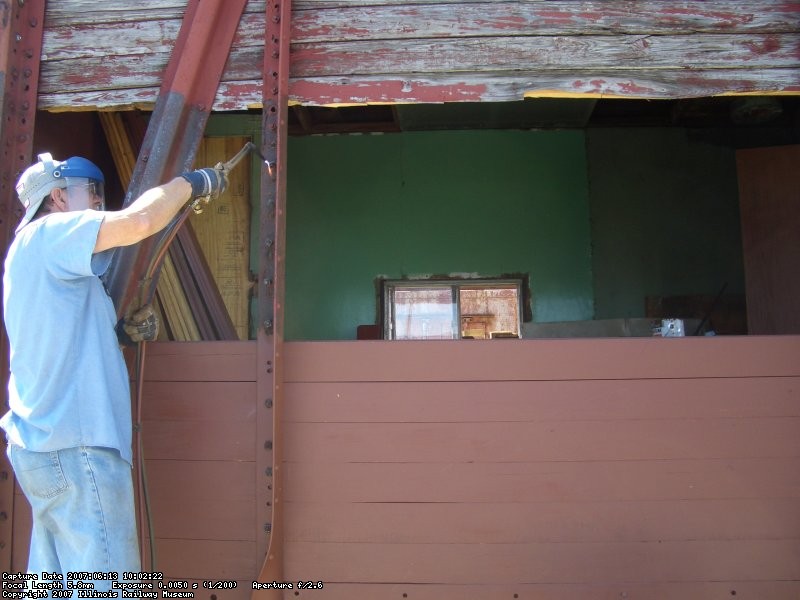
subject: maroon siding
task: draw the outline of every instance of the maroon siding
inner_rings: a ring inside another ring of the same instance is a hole
[[[750,338],[719,339],[561,340],[506,342],[360,342],[287,344],[285,441],[286,481],[286,580],[311,579],[325,582],[325,598],[689,598],[729,597],[790,598],[800,594],[800,415],[800,338]]]
[[[284,582],[322,581],[323,590],[292,590],[283,597],[395,599],[598,598],[704,599],[717,597],[796,598],[800,589],[800,336],[749,337],[723,338],[481,341],[463,342],[294,342],[285,344],[284,472]],[[263,484],[263,443],[256,439],[256,342],[150,344],[144,401],[144,440],[158,548],[158,567],[168,579],[199,583],[195,598],[246,599],[263,558],[257,546],[264,533],[257,517],[258,505],[269,498]],[[15,517],[14,571],[25,567],[28,511],[17,509]],[[234,591],[203,589],[203,580],[237,580]]]
[[[210,591],[201,588],[203,580],[235,580],[240,586],[225,598],[246,598],[260,559],[256,547],[257,459],[255,435],[255,366],[256,346],[254,342],[214,342],[210,343],[156,343],[148,345],[142,413],[144,453],[157,547],[156,570],[163,571],[167,579],[198,583],[197,598],[210,598]],[[18,491],[15,505],[12,571],[25,571],[27,560],[31,509]]]

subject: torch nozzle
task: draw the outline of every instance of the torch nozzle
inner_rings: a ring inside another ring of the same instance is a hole
[[[274,177],[273,170],[273,166],[263,155],[253,142],[247,142],[241,150],[229,160],[222,165],[226,172],[233,169],[249,152],[253,152],[263,163],[266,167],[271,178]]]

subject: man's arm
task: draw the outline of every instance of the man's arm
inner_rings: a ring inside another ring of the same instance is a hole
[[[147,190],[132,203],[121,210],[107,212],[99,231],[93,253],[98,253],[111,248],[132,245],[156,233],[168,225],[177,213],[191,197],[192,187],[184,177],[177,177],[166,184]]]
[[[227,186],[227,175],[222,164],[216,167],[201,169],[185,173],[165,184],[147,190],[125,209],[106,213],[100,228],[94,249],[95,254],[111,248],[132,245],[156,233],[166,227],[191,198],[203,198],[207,201],[220,195]]]

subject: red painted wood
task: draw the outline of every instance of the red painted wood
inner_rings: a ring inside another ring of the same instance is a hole
[[[256,343],[251,341],[232,341],[230,342],[162,342],[148,344],[147,354],[148,358],[145,365],[145,377],[147,381],[173,381],[196,382],[223,381],[255,382],[255,365]]]
[[[505,599],[566,600],[586,599],[597,600],[652,599],[665,600],[700,600],[736,598],[756,598],[760,600],[789,600],[800,596],[800,583],[792,581],[779,582],[674,582],[667,584],[648,584],[625,582],[609,584],[560,584],[554,583],[532,584],[502,584],[473,586],[460,584],[348,584],[325,582],[323,590],[310,590],[301,593],[299,597],[320,598],[327,600],[352,600],[358,598],[368,598],[372,600],[394,600],[406,598],[416,600],[492,600]],[[292,598],[291,592],[285,597]]]
[[[472,584],[476,586],[539,582],[550,584],[608,584],[612,582],[648,583],[686,582],[791,581],[800,579],[800,540],[780,540],[686,541],[593,543],[449,544],[338,543],[334,544],[286,542],[287,578],[308,577],[326,582]]]
[[[286,423],[285,428],[286,441],[285,458],[287,462],[424,462],[428,461],[459,462],[486,462],[618,460],[659,460],[701,458],[785,457],[800,456],[800,418],[759,418],[755,419],[692,419],[620,421],[580,421],[556,423],[511,422],[505,423],[391,423],[377,422],[366,424],[330,423]]]
[[[380,382],[294,383],[286,385],[288,401],[285,421],[295,423],[353,423],[394,422],[420,423],[501,422],[625,421],[643,419],[687,419],[770,417],[800,417],[800,377],[754,377],[693,379],[463,382],[398,382],[388,385]]]
[[[718,338],[673,338],[520,340],[402,342],[381,341],[359,342],[294,342],[286,344],[287,364],[286,381],[329,382],[364,381],[490,381],[639,379],[730,377],[800,376],[800,336],[745,336]]]
[[[371,0],[356,3],[310,0],[295,4],[292,21],[291,99],[308,104],[375,102],[419,102],[520,100],[525,92],[555,91],[562,94],[612,94],[626,97],[671,98],[714,95],[729,92],[799,92],[797,67],[800,51],[796,37],[800,24],[796,2],[755,1],[734,5],[723,0],[691,1],[681,3],[604,1],[493,2],[477,1],[420,2],[416,0]],[[153,104],[181,16],[180,3],[156,2],[147,19],[131,6],[107,15],[93,5],[76,10],[48,6],[47,57],[42,69],[40,106],[51,108]],[[262,103],[261,68],[263,60],[264,2],[251,0],[241,20],[214,107],[219,110],[238,110]]]
[[[760,594],[780,598],[792,591],[784,582],[795,580],[800,549],[800,462],[800,396],[796,337],[765,338],[523,341],[508,344],[480,343],[297,342],[287,344],[286,483],[286,575],[323,580],[332,597],[356,595],[457,598],[503,593],[544,597],[620,597],[637,591],[647,597],[700,597],[712,591]]]
[[[253,515],[255,511],[255,482],[253,461],[241,462],[214,460],[203,461],[165,460],[147,461],[147,472],[154,518],[154,528],[158,538],[177,539],[233,541],[237,540],[254,541],[256,533],[253,525]]]
[[[164,580],[195,580],[199,581],[214,580],[235,580],[250,583],[256,570],[255,557],[255,543],[251,541],[230,541],[163,539],[157,538],[159,569],[164,575]],[[226,598],[223,592],[205,589],[198,585],[199,591],[195,591],[195,598],[210,599],[211,594],[217,594],[218,598]]]
[[[502,504],[508,502],[530,503],[645,502],[664,500],[764,499],[775,500],[800,498],[800,473],[797,457],[759,458],[632,460],[539,461],[534,459],[518,462],[456,462],[434,461],[410,463],[396,462],[353,462],[333,463],[293,462],[287,464],[287,502],[378,503],[382,502]]]
[[[768,499],[727,499],[627,501],[582,501],[470,503],[466,502],[434,503],[355,503],[337,502],[332,498],[326,501],[289,503],[286,509],[287,542],[303,542],[322,544],[362,543],[367,544],[516,544],[539,543],[546,544],[642,542],[687,542],[695,540],[755,540],[800,538],[800,498]]]

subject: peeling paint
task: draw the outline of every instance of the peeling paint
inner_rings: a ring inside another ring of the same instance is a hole
[[[323,83],[301,80],[290,83],[290,94],[296,98],[314,98],[324,105],[350,103],[361,104],[383,102],[424,102],[433,103],[461,101],[481,101],[487,91],[487,84],[469,84],[464,82],[442,85],[438,85],[402,79],[352,83],[348,82],[336,83]]]

